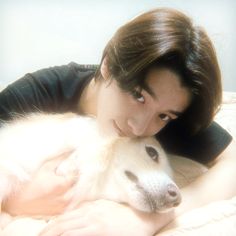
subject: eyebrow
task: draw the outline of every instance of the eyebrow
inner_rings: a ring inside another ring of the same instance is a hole
[[[158,99],[156,95],[149,85],[145,83],[144,84],[141,88],[143,89],[148,93],[156,100]]]
[[[149,85],[145,83],[144,84],[142,88],[143,89],[148,93],[156,100],[158,100],[158,99],[156,95]],[[183,114],[183,112],[172,110],[168,110],[168,112],[178,117]]]

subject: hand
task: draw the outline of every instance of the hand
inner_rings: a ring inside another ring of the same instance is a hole
[[[71,152],[66,152],[44,163],[41,167],[33,176],[31,182],[24,183],[20,191],[11,195],[3,204],[3,210],[8,213],[14,216],[17,215],[38,216],[42,215],[49,216],[61,213],[70,202],[72,196],[69,191],[75,181],[75,173],[70,173],[66,176],[56,175],[56,170],[65,157],[71,154]]]
[[[99,200],[92,202],[87,202],[83,204],[77,209],[60,216],[53,220],[49,224],[38,236],[64,236],[68,235],[73,236],[128,236],[134,235],[137,236],[152,236],[157,231],[172,217],[172,213],[159,214],[159,215],[143,213],[136,211],[132,209],[127,206],[116,203],[111,201],[103,200]]]

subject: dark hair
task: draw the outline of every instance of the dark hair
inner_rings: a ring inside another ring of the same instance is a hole
[[[102,60],[106,57],[109,73],[112,79],[116,80],[121,88],[127,91],[131,91],[136,87],[142,87],[145,82],[147,72],[150,68],[163,67],[171,70],[179,75],[182,85],[188,88],[192,94],[193,100],[181,118],[184,123],[192,134],[203,129],[209,125],[218,109],[221,103],[222,91],[220,71],[215,51],[211,41],[204,30],[200,27],[194,26],[190,18],[177,10],[166,8],[159,8],[145,13],[135,18],[120,28],[118,30],[108,43],[104,50]],[[96,73],[96,77],[100,77],[100,67]]]

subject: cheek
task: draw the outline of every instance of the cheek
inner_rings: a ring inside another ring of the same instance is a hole
[[[103,133],[107,133],[110,134],[110,132],[113,128],[112,124],[113,114],[113,109],[112,102],[108,102],[107,100],[100,99],[97,104],[97,114],[96,118],[97,118],[98,125],[100,129]]]
[[[97,104],[97,116],[104,117],[104,118],[117,117],[125,117],[134,110],[135,106],[135,103],[129,94],[123,92],[118,88],[111,85],[111,86],[108,87],[103,89],[98,97]]]
[[[146,132],[145,132],[144,136],[153,136],[160,132],[166,125],[167,124],[164,124],[160,122],[161,123],[156,123],[152,125],[150,125],[150,126]]]
[[[114,97],[106,96],[108,94],[102,94],[104,95],[100,96],[97,102],[97,117],[106,117],[108,118],[115,114],[116,112],[120,110],[121,105],[116,95],[112,96]]]
[[[102,93],[99,96],[97,102],[97,119],[99,127],[104,131],[110,133],[110,131],[114,130],[113,124],[113,120],[117,120],[117,119],[121,120],[125,119],[125,113],[124,109],[126,109],[126,107],[125,103],[120,95],[115,91],[110,90],[108,89],[104,89]]]

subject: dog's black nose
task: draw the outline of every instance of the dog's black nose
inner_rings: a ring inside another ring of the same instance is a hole
[[[177,186],[171,183],[167,186],[166,201],[169,205],[173,207],[178,206],[181,202],[181,195],[179,190]]]

